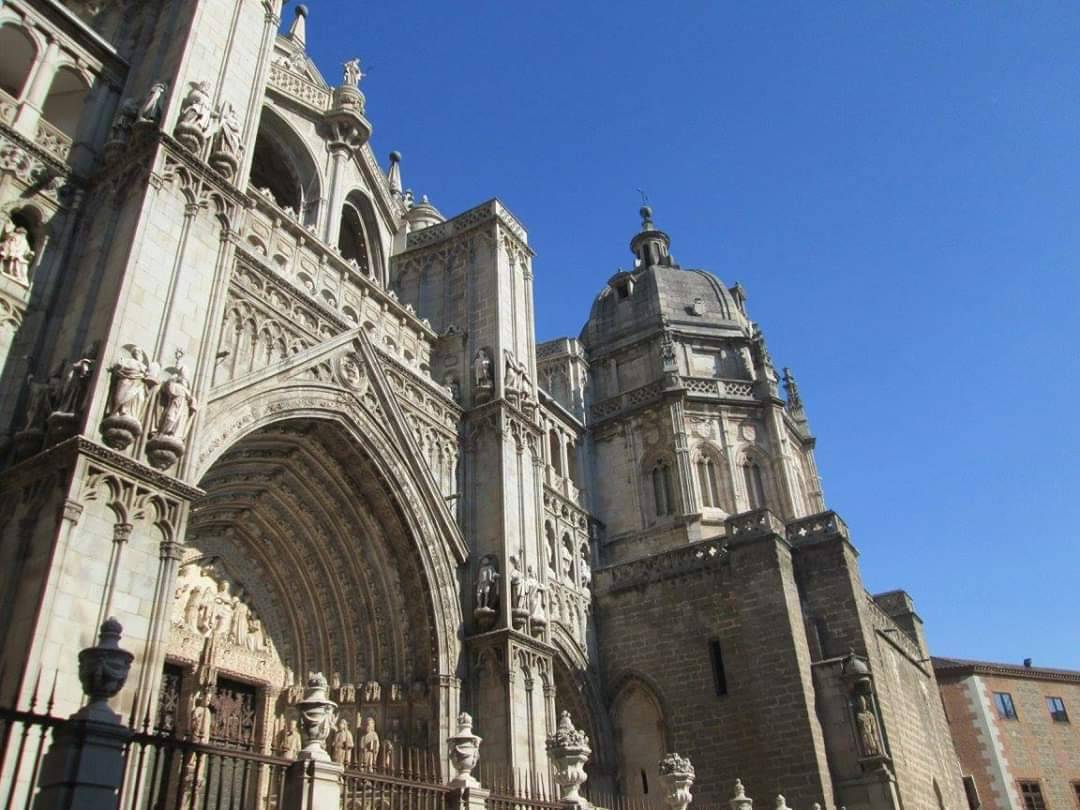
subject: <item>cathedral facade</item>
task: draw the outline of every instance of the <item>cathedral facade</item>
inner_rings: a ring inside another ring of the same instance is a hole
[[[629,244],[634,266],[606,282],[579,337],[535,342],[533,259],[524,225],[496,198],[450,218],[404,188],[399,155],[377,160],[358,61],[327,81],[307,54],[308,10],[296,6],[283,26],[281,0],[6,0],[0,8],[0,450],[0,705],[24,706],[45,676],[56,678],[58,711],[78,709],[76,659],[106,617],[117,617],[135,664],[116,705],[124,716],[208,741],[286,755],[294,750],[295,707],[309,673],[324,672],[344,727],[337,751],[351,765],[378,751],[418,750],[445,764],[458,712],[472,712],[485,761],[514,772],[547,773],[545,741],[563,710],[591,737],[590,787],[647,804],[658,798],[658,760],[676,750],[696,764],[698,800],[720,802],[737,776],[761,797],[783,792],[796,807],[963,808],[965,795],[918,617],[906,593],[868,594],[845,523],[826,508],[805,408],[791,372],[775,367],[742,288],[679,264],[647,207]]]

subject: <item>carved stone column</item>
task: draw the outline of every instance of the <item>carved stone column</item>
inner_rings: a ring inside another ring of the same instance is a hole
[[[132,733],[109,706],[108,701],[120,691],[126,680],[134,655],[118,646],[122,628],[115,619],[111,618],[102,624],[97,646],[84,649],[79,653],[79,677],[89,702],[62,725],[55,729],[52,744],[42,763],[39,793],[34,802],[34,810],[95,810],[116,806],[116,794],[123,780],[124,748]]]

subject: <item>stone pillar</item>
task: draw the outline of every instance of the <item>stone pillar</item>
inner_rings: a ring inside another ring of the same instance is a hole
[[[132,733],[108,704],[108,700],[117,694],[125,683],[133,658],[131,653],[118,647],[122,628],[113,617],[101,624],[98,646],[83,649],[79,655],[79,674],[84,692],[91,700],[65,723],[55,729],[51,746],[43,761],[39,782],[40,790],[34,802],[34,810],[115,810],[117,803],[117,792],[123,780],[125,746]]]
[[[328,684],[322,673],[318,673],[308,680],[304,699],[296,704],[300,717],[300,729],[303,746],[295,761],[286,771],[282,810],[340,810],[344,766],[332,762],[326,750],[326,743],[336,714],[337,704],[327,698]]]
[[[669,810],[686,810],[693,798],[690,791],[695,779],[695,773],[694,768],[689,758],[683,757],[676,753],[668,753],[659,763],[659,774],[665,788],[665,795],[664,800]]]
[[[555,734],[550,736],[547,741],[547,749],[549,760],[555,769],[555,780],[561,789],[561,804],[574,810],[589,810],[592,806],[579,792],[587,777],[584,767],[591,754],[588,736],[575,728],[568,712],[563,710]]]
[[[60,51],[58,42],[54,39],[49,42],[30,79],[28,88],[24,88],[23,102],[19,108],[14,128],[32,141],[36,141],[37,127],[55,74]]]

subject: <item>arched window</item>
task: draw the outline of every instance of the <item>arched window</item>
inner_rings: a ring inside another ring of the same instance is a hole
[[[697,463],[697,472],[700,495],[703,506],[710,508],[717,508],[721,507],[715,461],[709,456],[701,456]]]
[[[747,455],[741,465],[748,502],[749,510],[755,510],[764,508],[766,503],[764,481],[762,470],[756,460]]]
[[[54,77],[42,109],[43,118],[74,141],[89,87],[83,75],[75,69],[66,66],[59,69]]]
[[[321,185],[317,167],[302,139],[271,109],[263,108],[253,153],[249,185],[253,190],[269,194],[279,208],[294,211],[300,224],[313,225],[318,223],[318,206],[321,194]]]
[[[25,87],[27,78],[37,57],[37,47],[33,39],[23,28],[13,25],[5,25],[0,28],[0,89],[14,99],[19,100]]]
[[[651,474],[654,498],[655,512],[657,517],[674,514],[676,509],[671,469],[667,461],[660,461],[653,468]]]
[[[385,281],[383,276],[382,253],[378,232],[378,225],[373,206],[367,196],[361,190],[353,190],[347,196],[343,206],[338,241],[338,249],[343,258],[350,262],[355,262],[356,267],[361,273],[380,281]],[[430,312],[419,311],[420,316],[430,317]]]
[[[554,469],[556,475],[563,476],[560,438],[557,430],[553,427],[549,432],[549,447],[550,461],[551,465]]]

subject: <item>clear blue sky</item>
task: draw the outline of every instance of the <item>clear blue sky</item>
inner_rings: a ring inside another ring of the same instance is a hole
[[[630,264],[627,242],[637,228],[638,187],[646,189],[677,261],[746,285],[751,315],[762,324],[776,362],[795,369],[816,435],[827,503],[849,522],[870,590],[908,589],[915,598],[935,654],[1080,668],[1080,430],[1077,426],[1080,274],[1080,4],[1073,2],[652,2],[391,2],[310,0],[309,50],[334,83],[344,59],[358,55],[371,73],[363,82],[377,155],[402,150],[405,184],[451,215],[497,195],[525,222],[535,251],[536,318],[541,338],[578,334],[593,298],[617,266]]]

